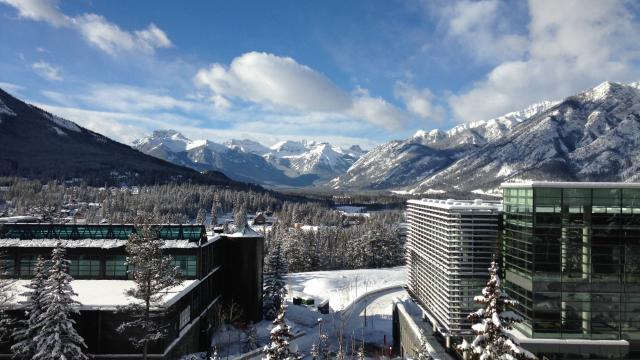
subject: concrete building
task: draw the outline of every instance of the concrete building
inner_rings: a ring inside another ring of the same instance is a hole
[[[182,269],[183,284],[167,291],[160,306],[153,311],[168,331],[168,336],[152,344],[149,349],[150,359],[177,359],[186,354],[207,350],[210,345],[210,336],[216,322],[216,306],[233,302],[240,305],[247,320],[256,322],[262,320],[262,280],[263,236],[247,228],[235,234],[207,236],[204,225],[159,224],[154,226],[160,239],[164,240],[164,252],[173,258],[175,265]],[[76,327],[88,346],[87,352],[95,359],[140,359],[140,349],[134,348],[128,339],[129,334],[116,332],[116,328],[127,319],[127,314],[116,311],[118,306],[131,302],[123,292],[133,286],[133,281],[128,279],[125,246],[130,235],[137,232],[137,227],[129,224],[117,225],[83,225],[8,223],[0,226],[0,249],[5,255],[1,262],[9,272],[9,277],[16,279],[17,294],[8,311],[19,318],[24,312],[19,289],[32,277],[38,256],[49,257],[54,246],[60,240],[65,247],[70,264],[69,272],[75,279],[71,282],[81,304]],[[0,343],[0,358],[11,358],[10,343]]]
[[[497,251],[501,209],[500,203],[477,200],[446,200],[424,199],[422,200],[409,200],[407,214],[409,225],[407,244],[408,291],[422,308],[435,330],[446,337],[448,343],[450,338],[470,333],[470,327],[466,316],[474,310],[473,297],[479,293],[487,280],[487,272],[492,256]]]
[[[640,184],[624,183],[552,182],[503,183],[504,199],[503,262],[505,291],[521,303],[516,310],[526,319],[515,331],[524,346],[541,356],[550,359],[585,358],[640,358]]]

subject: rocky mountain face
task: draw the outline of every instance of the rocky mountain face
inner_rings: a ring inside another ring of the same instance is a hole
[[[0,176],[18,176],[44,180],[81,180],[93,185],[116,184],[152,184],[176,181],[191,181],[195,183],[212,184],[239,185],[219,172],[211,172],[203,174],[145,154],[86,129],[68,120],[61,118],[20,100],[0,89]]]
[[[133,145],[136,149],[153,156],[201,171],[215,169],[227,174],[231,179],[269,185],[296,186],[307,186],[330,179],[345,172],[364,152],[357,145],[345,150],[327,143],[284,141],[268,147],[251,140],[230,140],[220,144],[206,140],[190,140],[174,130],[156,130],[151,136],[135,141]]]
[[[637,181],[640,153],[640,83],[626,84],[606,82],[597,87],[554,103],[548,102],[537,104],[524,110],[487,121],[461,125],[446,132],[419,132],[410,139],[390,142],[376,148],[361,158],[343,175],[331,181],[330,186],[336,189],[400,189],[415,192],[427,192],[435,190],[480,191],[495,189],[501,182],[520,179],[535,180],[590,181]]]

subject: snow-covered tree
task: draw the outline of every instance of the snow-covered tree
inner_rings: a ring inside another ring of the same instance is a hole
[[[40,317],[43,311],[43,299],[45,288],[45,284],[47,280],[46,263],[42,257],[38,257],[34,271],[34,275],[29,284],[24,286],[29,290],[21,294],[26,299],[23,303],[25,306],[25,315],[26,319],[22,320],[17,323],[12,335],[15,344],[10,348],[16,359],[30,359],[36,354],[36,344],[34,340],[35,336],[40,333],[41,326]]]
[[[71,287],[72,277],[68,274],[69,262],[65,257],[65,250],[59,241],[53,251],[42,298],[42,311],[38,319],[40,323],[39,330],[34,339],[36,350],[32,360],[89,359],[83,350],[87,348],[84,340],[77,332],[75,328],[75,321],[71,318],[71,314],[79,314],[79,303],[72,298],[77,295]]]
[[[126,295],[136,300],[121,309],[129,313],[133,319],[120,325],[117,329],[120,333],[131,329],[138,330],[129,338],[134,346],[142,348],[143,359],[147,359],[148,347],[149,343],[154,342],[166,336],[166,328],[158,322],[158,315],[152,309],[161,305],[164,293],[167,289],[178,285],[182,282],[180,269],[173,265],[172,257],[162,254],[163,240],[159,238],[157,228],[149,225],[139,226],[139,233],[131,235],[126,246],[128,272],[134,282],[135,286],[127,291]]]
[[[253,324],[250,324],[246,332],[246,343],[247,341],[246,351],[250,351],[254,350],[258,348],[258,336],[256,328]]]
[[[246,206],[242,205],[241,205],[234,209],[234,224],[236,228],[237,231],[242,231],[247,224],[247,213]]]
[[[429,354],[429,350],[428,350],[426,337],[423,330],[421,328],[420,330],[420,348],[416,350],[417,356],[416,355],[416,360],[431,360],[434,358]]]
[[[289,340],[293,337],[290,326],[287,325],[285,320],[286,306],[282,304],[275,319],[273,321],[274,326],[270,333],[270,344],[265,346],[263,350],[264,354],[263,359],[270,360],[297,360],[302,358],[298,353],[293,353],[289,348]]]
[[[196,218],[196,224],[200,225],[204,224],[206,217],[206,213],[204,209],[199,209]]]
[[[270,319],[274,319],[282,304],[287,292],[286,289],[285,276],[288,272],[286,260],[284,257],[280,240],[274,240],[272,243],[272,248],[266,261],[265,266],[265,272],[263,278],[264,283],[263,288],[263,296],[264,302],[265,318]]]
[[[330,360],[330,352],[329,341],[328,336],[324,330],[324,322],[321,317],[318,320],[318,341],[312,345],[311,353],[312,359],[317,360]]]
[[[532,360],[538,357],[522,347],[516,337],[508,332],[514,323],[521,322],[523,318],[508,308],[517,305],[517,301],[511,299],[501,291],[501,282],[498,273],[498,265],[494,259],[489,269],[490,278],[480,296],[474,296],[474,301],[484,306],[468,316],[469,320],[477,322],[471,326],[476,336],[472,343],[465,342],[457,347],[464,352],[471,351],[478,360]]]
[[[214,347],[213,352],[210,358],[210,360],[221,360],[220,355],[219,357],[218,346]]]

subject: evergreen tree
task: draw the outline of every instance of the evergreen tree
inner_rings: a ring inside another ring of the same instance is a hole
[[[243,231],[245,227],[246,225],[247,227],[247,213],[246,206],[242,204],[238,206],[238,207],[234,209],[234,224],[236,228],[236,231]]]
[[[266,262],[265,267],[263,293],[265,313],[265,318],[270,319],[274,319],[283,302],[286,295],[285,276],[288,272],[286,262],[283,253],[280,240],[276,239],[272,242],[272,249]]]
[[[264,346],[265,359],[270,360],[297,360],[302,358],[298,353],[292,353],[289,348],[289,340],[293,337],[291,333],[291,328],[286,323],[285,318],[286,306],[283,304],[280,308],[276,317],[273,321],[273,327],[270,333],[271,344]]]
[[[471,344],[465,343],[457,347],[464,352],[470,351],[481,360],[532,360],[537,358],[534,354],[521,347],[516,337],[508,332],[512,327],[513,323],[521,322],[523,318],[507,308],[517,306],[517,301],[511,299],[501,291],[501,284],[498,272],[498,266],[494,258],[489,269],[490,277],[481,295],[474,297],[475,302],[484,306],[468,316],[469,320],[478,322],[473,325],[472,329],[476,336]]]
[[[40,323],[39,331],[34,338],[37,348],[32,360],[89,359],[84,353],[86,346],[83,338],[79,335],[74,327],[75,321],[71,318],[71,314],[79,314],[79,303],[72,298],[77,295],[71,287],[72,277],[68,274],[69,261],[65,259],[65,250],[59,241],[52,253],[51,264],[45,284],[42,300],[42,311],[38,319]]]
[[[203,225],[205,222],[206,217],[206,213],[204,209],[199,209],[197,215],[196,220],[196,224],[201,225]]]
[[[158,314],[153,313],[152,308],[162,305],[164,292],[168,289],[178,285],[182,282],[179,268],[173,265],[172,257],[163,255],[162,248],[164,241],[159,238],[157,229],[149,225],[144,225],[138,234],[131,234],[126,246],[128,271],[134,282],[135,286],[126,292],[126,295],[136,300],[122,309],[130,314],[134,320],[123,323],[116,329],[120,332],[124,332],[128,329],[137,329],[136,333],[141,335],[133,335],[130,339],[134,346],[142,348],[143,359],[147,359],[148,347],[149,343],[154,342],[166,336],[166,328],[157,321]]]
[[[15,343],[11,348],[15,358],[20,359],[30,359],[36,354],[36,344],[34,340],[35,336],[40,333],[41,327],[40,317],[43,312],[43,307],[45,284],[47,280],[46,263],[42,257],[38,257],[34,271],[34,275],[29,284],[24,286],[29,290],[21,294],[27,299],[23,303],[26,309],[25,312],[26,319],[19,321],[12,335]]]

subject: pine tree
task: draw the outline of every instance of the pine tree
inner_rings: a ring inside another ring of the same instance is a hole
[[[286,307],[283,303],[280,308],[276,317],[273,321],[274,326],[271,331],[270,336],[271,343],[264,347],[265,359],[270,360],[296,360],[301,359],[300,354],[292,353],[289,348],[289,340],[293,337],[290,326],[287,325],[285,319]]]
[[[89,359],[84,353],[86,346],[83,338],[79,335],[74,327],[75,321],[71,318],[71,314],[79,314],[79,302],[73,300],[73,296],[77,296],[71,286],[72,277],[68,274],[69,261],[65,259],[65,250],[59,241],[52,253],[51,264],[45,284],[42,300],[42,311],[38,319],[40,323],[39,333],[33,338],[37,348],[32,360]]]
[[[204,209],[199,209],[196,218],[196,224],[200,225],[204,224],[206,216],[206,213]]]
[[[241,205],[234,209],[234,224],[236,228],[236,231],[243,231],[245,227],[246,225],[247,227],[247,213],[246,206],[242,205]]]
[[[128,271],[135,284],[134,288],[127,291],[126,295],[137,300],[120,309],[129,313],[135,319],[124,323],[116,329],[120,332],[124,332],[129,329],[137,329],[136,335],[129,337],[134,346],[142,348],[143,352],[143,359],[147,359],[148,347],[149,343],[154,342],[166,336],[166,328],[157,321],[158,314],[153,313],[152,308],[162,305],[164,292],[167,289],[178,285],[182,282],[179,268],[173,265],[171,257],[163,255],[162,248],[164,241],[159,238],[157,229],[149,225],[143,225],[137,234],[131,234],[126,246]]]
[[[265,318],[270,319],[274,319],[283,302],[286,295],[285,278],[284,278],[288,271],[286,262],[283,253],[280,239],[275,239],[272,243],[272,248],[267,259],[265,266],[263,293],[265,313]]]
[[[35,336],[40,333],[41,327],[40,317],[43,311],[43,299],[45,288],[45,284],[47,280],[46,263],[42,257],[38,257],[34,271],[34,275],[29,284],[24,286],[29,290],[21,294],[27,299],[24,302],[26,319],[18,322],[12,334],[15,343],[11,348],[15,358],[20,359],[30,359],[36,354],[36,344],[34,340]]]
[[[489,269],[490,277],[481,295],[474,297],[475,302],[484,306],[467,317],[470,321],[478,321],[471,327],[476,336],[471,344],[465,343],[457,347],[463,351],[471,351],[481,360],[532,360],[537,358],[534,354],[521,347],[517,338],[508,332],[514,323],[522,322],[522,317],[507,308],[517,306],[517,301],[510,299],[507,295],[502,293],[500,278],[498,274],[498,266],[494,258]]]

